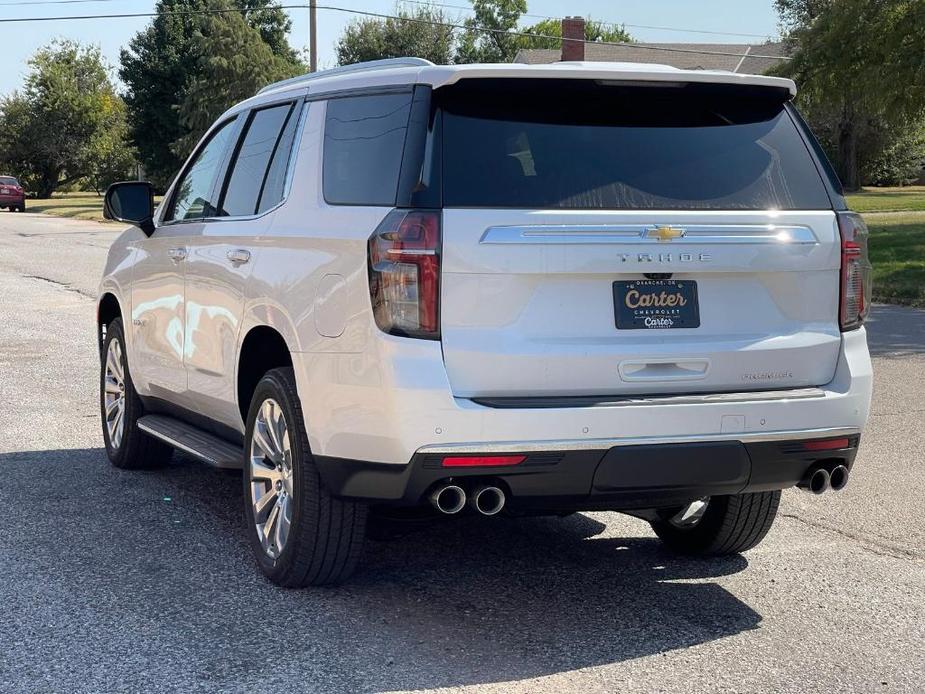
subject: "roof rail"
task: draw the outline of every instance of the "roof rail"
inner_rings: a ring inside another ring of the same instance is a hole
[[[410,57],[368,61],[336,67],[283,80],[272,83],[258,90],[257,95],[286,86],[294,86],[314,80],[331,76],[401,67],[426,67],[436,65],[430,61],[422,58]]]

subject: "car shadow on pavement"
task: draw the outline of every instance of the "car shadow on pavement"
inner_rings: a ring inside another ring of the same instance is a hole
[[[869,349],[872,356],[879,357],[901,357],[919,355],[925,355],[925,310],[902,306],[882,304],[874,304],[866,323]]]
[[[129,642],[134,663],[144,663],[147,677],[194,671],[196,682],[218,690],[264,691],[267,661],[258,654],[273,651],[273,680],[325,691],[409,690],[522,680],[692,647],[758,627],[762,617],[715,580],[745,570],[748,561],[740,556],[707,561],[677,558],[663,550],[644,523],[610,514],[576,514],[563,518],[468,518],[443,522],[392,541],[370,541],[362,567],[348,584],[337,588],[282,590],[265,581],[256,570],[244,532],[240,475],[212,469],[178,456],[165,469],[132,472],[111,468],[101,448],[1,454],[0,467],[7,482],[0,487],[0,507],[31,509],[26,519],[11,525],[0,539],[0,556],[12,594],[23,595],[10,627],[13,643],[66,656],[92,689],[105,689],[125,679],[120,666]],[[48,680],[41,659],[30,658],[23,673],[39,684]],[[112,667],[90,668],[109,657]]]

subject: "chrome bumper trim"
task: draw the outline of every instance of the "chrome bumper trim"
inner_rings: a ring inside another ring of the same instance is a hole
[[[794,440],[859,435],[861,430],[856,427],[836,427],[815,429],[736,433],[723,433],[654,437],[635,437],[603,439],[530,441],[520,442],[515,441],[426,445],[417,449],[416,454],[510,453],[553,451],[605,450],[618,446],[651,445],[663,444],[732,441],[751,443],[785,440]]]
[[[479,405],[496,409],[530,409],[643,406],[657,406],[686,404],[706,404],[758,402],[776,400],[798,400],[824,398],[827,394],[819,387],[804,387],[787,390],[745,391],[722,393],[697,394],[616,396],[609,398],[605,397],[567,396],[515,397],[485,397],[469,398],[469,401]]]

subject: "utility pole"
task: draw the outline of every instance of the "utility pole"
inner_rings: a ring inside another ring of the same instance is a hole
[[[316,0],[309,0],[309,38],[310,72],[317,72],[317,25]]]

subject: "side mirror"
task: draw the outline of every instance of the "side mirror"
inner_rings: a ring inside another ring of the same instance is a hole
[[[155,229],[153,220],[154,210],[154,190],[151,183],[144,181],[126,181],[111,184],[105,192],[103,214],[104,218],[131,224],[139,227],[147,236],[151,236]]]

